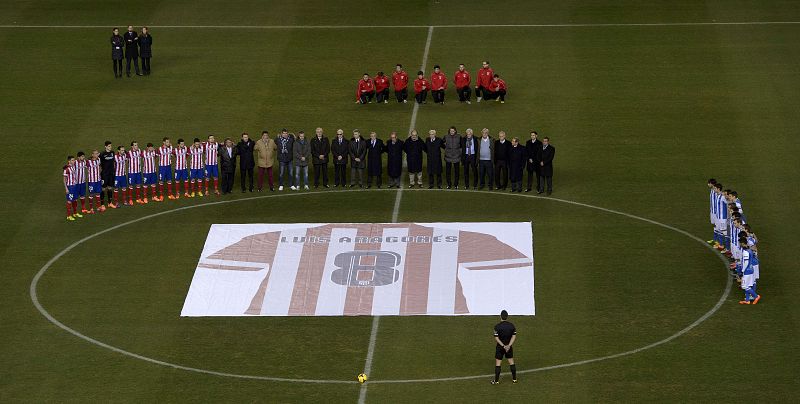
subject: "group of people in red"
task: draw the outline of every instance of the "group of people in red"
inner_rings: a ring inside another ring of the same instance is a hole
[[[434,103],[445,104],[445,92],[448,87],[448,78],[442,71],[440,65],[435,65],[430,79],[426,78],[423,71],[417,71],[417,77],[413,83],[416,103],[421,104],[427,103],[428,92],[431,93]],[[484,100],[493,100],[505,103],[507,88],[505,81],[495,74],[488,61],[483,61],[474,86],[477,102]],[[371,103],[374,98],[377,103],[389,103],[390,79],[381,70],[373,79],[368,73],[364,73],[357,86],[356,97],[356,103],[365,104]],[[459,64],[458,70],[454,74],[453,80],[460,103],[471,104],[472,86],[472,78],[464,64]],[[391,78],[391,83],[397,103],[407,103],[408,93],[409,75],[404,70],[402,64],[397,64]]]

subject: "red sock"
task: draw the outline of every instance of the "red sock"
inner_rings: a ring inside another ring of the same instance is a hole
[[[119,194],[118,190],[114,190],[113,194],[114,198],[114,202],[117,204],[119,204]]]
[[[210,180],[206,179],[205,182],[205,192],[208,193],[209,191],[209,184]]]
[[[159,186],[159,198],[163,198],[165,194],[164,189],[164,183],[160,183]]]
[[[155,198],[156,196],[156,186],[154,185],[152,185],[150,189],[151,189],[151,198]]]
[[[218,191],[218,178],[214,178],[214,188],[217,193]]]
[[[184,193],[188,194],[190,192],[189,187],[189,183],[188,181],[184,181]]]
[[[73,201],[71,202],[72,206],[72,209],[74,213],[78,213],[78,205],[77,201]]]
[[[82,211],[85,210],[85,205],[86,203],[85,198],[80,198],[81,205],[81,209]]]
[[[98,193],[95,197],[95,207],[99,209],[102,205],[101,199],[99,194]]]
[[[175,181],[173,185],[174,193],[177,196],[179,196],[180,192],[179,191],[179,181]]]
[[[67,217],[72,216],[71,209],[71,202],[66,202],[66,211]]]

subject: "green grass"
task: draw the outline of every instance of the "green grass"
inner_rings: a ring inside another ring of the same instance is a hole
[[[398,61],[414,72],[421,63],[428,25],[781,21],[800,21],[800,8],[794,2],[560,2],[557,6],[513,0],[489,7],[473,2],[334,3],[330,2],[236,2],[139,2],[126,9],[104,2],[11,1],[0,4],[0,25],[178,25],[416,25],[420,28],[268,29],[154,28],[153,77],[113,80],[106,42],[110,30],[98,28],[0,28],[0,132],[6,148],[0,192],[2,269],[0,330],[0,401],[271,401],[355,402],[360,391],[357,384],[299,384],[225,378],[154,365],[92,345],[52,325],[33,307],[28,291],[33,276],[51,257],[77,240],[126,221],[200,202],[189,200],[125,209],[71,223],[64,222],[59,169],[66,154],[101,147],[103,140],[155,142],[162,137],[238,136],[242,131],[336,129],[406,133],[412,105],[353,105],[354,83],[363,71],[389,70]],[[618,210],[669,224],[704,238],[708,236],[706,178],[713,176],[740,192],[749,219],[761,239],[763,304],[740,308],[737,288],[713,316],[678,339],[634,355],[573,367],[523,374],[520,384],[490,388],[486,379],[431,383],[369,384],[368,402],[431,401],[489,401],[501,393],[522,401],[791,401],[797,396],[798,316],[791,297],[800,286],[794,258],[798,172],[800,83],[800,24],[687,26],[434,28],[427,66],[440,63],[448,74],[462,61],[472,69],[487,58],[510,85],[507,104],[426,105],[419,108],[417,128],[488,128],[524,138],[532,127],[551,138],[557,149],[554,197]],[[225,372],[277,377],[351,380],[364,366],[372,318],[179,318],[179,313],[208,229],[211,223],[286,222],[390,222],[395,191],[316,192],[247,200],[234,193],[226,203],[188,209],[133,223],[81,244],[58,260],[39,283],[39,299],[53,316],[83,334],[128,351],[181,365]],[[628,351],[671,336],[708,311],[722,295],[726,275],[717,257],[697,242],[667,229],[610,213],[544,199],[472,192],[404,191],[399,213],[400,221],[462,221],[467,210],[475,221],[533,221],[535,227],[537,316],[513,319],[521,332],[516,349],[520,370],[544,367]],[[494,317],[383,317],[380,322],[371,377],[372,381],[481,375],[492,372],[490,328]]]

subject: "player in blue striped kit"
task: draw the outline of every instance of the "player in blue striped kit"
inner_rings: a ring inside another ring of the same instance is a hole
[[[710,193],[709,197],[710,207],[710,222],[713,228],[715,228],[716,215],[717,215],[716,211],[717,207],[716,202],[716,196],[717,194],[715,186],[717,182],[714,178],[710,178],[707,183]],[[708,244],[714,245],[717,241],[716,233],[712,231],[713,238],[710,240],[708,240]]]
[[[745,296],[744,300],[739,301],[739,304],[757,304],[762,296],[756,294],[754,287],[755,283],[754,265],[758,265],[758,259],[757,257],[748,246],[746,237],[739,240],[739,244],[742,249],[742,258],[741,263],[737,270],[741,275],[741,288],[744,290]]]
[[[715,186],[716,195],[715,200],[716,204],[715,231],[716,248],[721,251],[725,249],[725,244],[727,229],[728,210],[723,193],[722,184],[718,183]]]

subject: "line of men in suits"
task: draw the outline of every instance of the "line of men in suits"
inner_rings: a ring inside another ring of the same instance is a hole
[[[113,67],[115,78],[121,78],[123,74],[122,59],[126,59],[126,73],[127,77],[131,77],[131,64],[133,64],[137,76],[150,75],[151,70],[150,66],[150,62],[152,55],[152,36],[150,35],[148,27],[142,27],[142,34],[140,35],[135,31],[133,26],[128,26],[127,30],[121,37],[118,28],[113,28],[110,42],[111,46]],[[139,58],[141,58],[142,64],[142,72],[140,72],[139,65]]]
[[[274,140],[266,129],[254,147],[255,159],[259,166],[258,191],[262,191],[264,175],[268,178],[270,190],[274,190],[273,171],[274,160],[278,163],[277,183],[279,192],[287,185],[291,190],[309,189],[309,165],[314,169],[313,186],[329,188],[328,163],[334,164],[333,187],[370,188],[374,185],[379,188],[383,186],[384,165],[389,180],[388,187],[398,189],[401,185],[404,159],[410,188],[423,187],[423,161],[428,175],[428,189],[442,188],[444,175],[447,189],[496,189],[522,193],[524,175],[527,171],[527,193],[532,190],[535,177],[537,193],[552,194],[553,164],[555,149],[547,136],[539,140],[537,131],[530,131],[530,139],[523,144],[517,137],[509,139],[504,131],[499,131],[497,140],[491,136],[487,128],[482,129],[480,137],[475,135],[472,129],[466,129],[462,136],[453,125],[443,137],[432,129],[424,139],[415,128],[405,140],[400,139],[396,132],[391,132],[388,140],[379,139],[376,132],[370,132],[365,139],[357,128],[348,139],[343,130],[338,128],[334,139],[329,139],[319,127],[309,140],[302,130],[296,136],[284,128]],[[350,168],[349,183],[347,176],[348,164]]]

